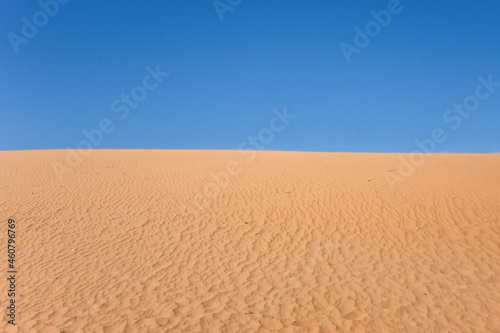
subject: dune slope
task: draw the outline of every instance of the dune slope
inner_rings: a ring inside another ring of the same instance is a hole
[[[9,325],[3,311],[0,331],[39,332],[271,332],[499,332],[500,324],[500,155],[430,155],[410,176],[390,186],[390,173],[398,174],[400,160],[397,154],[342,154],[312,153],[205,151],[140,151],[98,150],[79,160],[69,159],[65,151],[0,152],[1,249],[7,249],[7,219],[14,218],[17,225],[17,326]],[[3,310],[7,305],[7,250],[3,250],[1,283]]]

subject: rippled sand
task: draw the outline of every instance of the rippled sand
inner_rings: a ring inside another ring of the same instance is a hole
[[[4,226],[1,230],[1,248],[6,249],[7,218],[14,218],[17,224],[18,286],[16,327],[9,326],[4,314],[0,331],[39,332],[451,332],[500,332],[500,155],[431,155],[405,180],[390,188],[387,174],[398,172],[399,155],[260,152],[256,154],[225,151],[144,151],[96,150],[58,175],[53,168],[66,162],[66,151],[0,152],[0,210]],[[5,315],[7,280],[1,277],[2,305]],[[2,272],[6,277],[7,254],[4,250]]]

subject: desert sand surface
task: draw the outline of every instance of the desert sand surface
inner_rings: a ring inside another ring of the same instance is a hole
[[[387,176],[399,172],[400,154],[299,153],[281,152],[191,151],[95,150],[69,167],[66,150],[0,152],[0,194],[2,266],[1,280],[2,332],[471,332],[500,332],[500,154],[474,155],[432,154],[407,178],[390,187]],[[7,219],[16,220],[17,276],[16,302],[17,315],[15,327],[7,323]],[[55,173],[54,165],[67,165],[64,174]]]

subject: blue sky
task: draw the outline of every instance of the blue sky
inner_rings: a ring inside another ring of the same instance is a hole
[[[97,129],[102,119],[109,119],[114,127],[92,148],[101,149],[236,149],[241,142],[267,127],[274,116],[273,109],[284,110],[297,116],[264,147],[268,150],[351,152],[410,152],[418,148],[414,141],[430,138],[434,128],[442,128],[448,139],[436,145],[436,152],[481,153],[500,152],[500,87],[496,87],[455,130],[443,117],[447,110],[474,95],[481,76],[500,83],[500,3],[493,1],[451,3],[421,0],[401,0],[397,7],[395,1],[310,1],[280,0],[273,1],[225,0],[218,1],[219,14],[212,1],[138,1],[112,2],[72,0],[52,10],[53,17],[37,13],[43,10],[38,1],[4,3],[0,16],[1,45],[0,52],[0,150],[58,149],[73,148],[85,138],[81,131]],[[149,69],[157,67],[168,75],[155,85],[125,119],[111,109],[112,103],[142,84]],[[370,32],[370,42],[347,60],[340,46],[343,42],[355,47],[355,26],[365,33],[366,24],[376,19],[369,13],[387,10],[391,16],[390,22]],[[35,36],[23,36],[24,16],[30,25],[36,19],[40,26]],[[46,4],[56,0],[41,0]]]

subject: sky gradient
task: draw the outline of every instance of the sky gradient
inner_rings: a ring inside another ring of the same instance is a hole
[[[264,146],[266,150],[348,152],[410,152],[419,148],[414,141],[429,139],[436,128],[442,129],[448,139],[436,144],[434,152],[473,153],[500,153],[500,77],[500,3],[493,1],[451,3],[424,0],[380,1],[254,1],[242,0],[200,1],[156,1],[140,2],[62,1],[46,10],[53,16],[36,13],[44,10],[39,2],[31,1],[4,3],[0,18],[2,41],[0,48],[0,150],[64,149],[77,146],[85,137],[82,132],[97,129],[104,118],[112,121],[113,130],[104,134],[94,149],[237,149],[242,142],[268,128],[273,117],[286,107],[287,113],[297,115]],[[381,11],[386,9],[391,15],[390,22],[370,24]],[[453,111],[454,104],[462,104],[466,99],[473,112]],[[357,50],[347,61],[341,46],[348,44]],[[35,21],[40,25],[36,34],[22,26]],[[134,91],[140,102],[123,102]],[[355,39],[358,30],[367,35],[363,38],[358,36],[358,48]],[[151,73],[158,69],[165,74],[155,78]],[[494,83],[483,86],[489,75]],[[460,116],[460,124],[449,119]],[[373,30],[365,31],[367,23]]]

